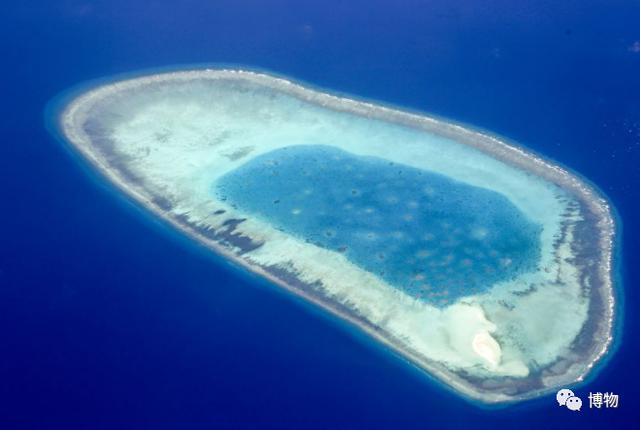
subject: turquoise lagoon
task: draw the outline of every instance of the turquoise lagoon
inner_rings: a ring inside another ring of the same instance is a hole
[[[608,202],[580,178],[541,157],[491,135],[439,119],[321,92],[282,78],[242,70],[200,69],[160,73],[103,83],[77,94],[59,110],[59,131],[89,162],[126,194],[193,239],[293,293],[346,320],[460,394],[487,403],[512,402],[538,396],[584,379],[611,345],[615,309],[611,264],[615,228]]]
[[[508,200],[501,195],[486,189],[467,185],[427,171],[393,163],[381,158],[356,156],[331,146],[299,145],[280,149],[258,156],[216,181],[216,193],[219,199],[292,235],[326,249],[343,253],[349,261],[380,277],[389,284],[416,298],[442,306],[463,297],[483,292],[494,285],[535,269],[539,259],[541,227],[533,223]]]

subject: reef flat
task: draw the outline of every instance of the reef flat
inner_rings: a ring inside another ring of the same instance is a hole
[[[154,74],[101,84],[73,97],[57,113],[59,131],[94,167],[130,197],[201,244],[353,324],[447,386],[468,397],[487,403],[512,402],[534,397],[582,380],[605,354],[611,344],[615,310],[612,267],[615,227],[608,202],[580,178],[535,154],[493,136],[443,120],[317,91],[283,78],[242,70],[202,69]]]

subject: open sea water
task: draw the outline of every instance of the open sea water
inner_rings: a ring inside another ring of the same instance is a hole
[[[0,224],[0,429],[190,429],[194,428],[389,429],[635,428],[640,417],[640,347],[633,336],[640,328],[637,293],[640,203],[640,3],[633,1],[426,1],[309,1],[189,0],[182,2],[138,0],[24,1],[3,4],[0,33],[2,99],[0,103],[2,203]],[[140,69],[203,63],[243,65],[270,70],[327,88],[447,117],[498,133],[554,159],[590,179],[608,195],[616,207],[622,226],[620,273],[624,286],[624,323],[617,328],[618,350],[596,376],[574,390],[586,404],[578,413],[557,406],[553,395],[502,409],[486,409],[462,399],[348,327],[221,260],[176,234],[122,197],[45,130],[44,106],[57,94],[82,81]],[[621,397],[618,409],[588,409],[588,392],[614,392]]]

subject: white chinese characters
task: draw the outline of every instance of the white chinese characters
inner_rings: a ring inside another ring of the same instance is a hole
[[[601,409],[602,407],[607,408],[617,408],[619,405],[619,395],[611,392],[604,392],[606,393],[598,392],[589,392],[589,408],[594,408]]]

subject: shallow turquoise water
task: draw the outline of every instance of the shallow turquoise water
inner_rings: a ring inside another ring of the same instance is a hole
[[[481,292],[498,282],[503,281],[535,268],[540,256],[540,226],[533,223],[508,200],[498,193],[452,180],[444,176],[377,158],[358,156],[330,146],[302,145],[279,149],[257,157],[222,177],[214,184],[213,192],[221,199],[249,214],[260,218],[281,230],[322,247],[343,253],[352,262],[413,296],[435,304],[442,304],[459,297]]]

